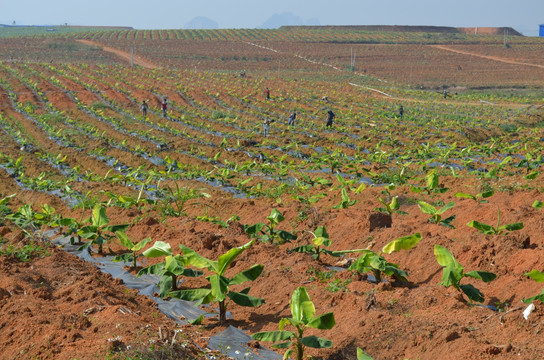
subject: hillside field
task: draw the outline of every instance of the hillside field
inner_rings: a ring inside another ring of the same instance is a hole
[[[263,348],[274,349],[280,359],[287,350],[262,339],[245,341],[243,353],[226,344],[216,347],[213,341],[232,325],[248,335],[275,330],[291,315],[290,299],[304,287],[315,307],[315,316],[326,314],[327,324],[304,330],[304,354],[319,359],[415,360],[420,359],[541,359],[544,349],[540,336],[544,328],[544,235],[544,71],[544,39],[510,35],[460,32],[430,32],[341,27],[287,27],[278,29],[168,30],[99,29],[40,35],[0,37],[0,352],[11,359],[172,359],[214,358],[263,359]],[[102,265],[116,255],[126,261],[115,272],[145,277],[155,272],[156,287],[151,298],[68,251],[78,248],[85,259]],[[155,300],[173,304],[181,298],[202,301],[194,311],[207,315],[200,319],[161,313]],[[535,308],[525,319],[524,312],[531,301]],[[327,125],[328,110],[335,114],[331,127]],[[224,320],[218,315],[225,305],[228,312]],[[287,323],[284,330],[297,330]]]

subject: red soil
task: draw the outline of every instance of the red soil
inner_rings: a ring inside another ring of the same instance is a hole
[[[244,308],[233,304],[229,308],[234,317],[226,323],[241,328],[249,333],[276,329],[279,318],[291,316],[288,305],[292,291],[299,286],[306,286],[316,306],[317,314],[333,311],[337,325],[330,331],[314,332],[333,341],[334,348],[308,353],[330,359],[354,359],[356,346],[363,348],[377,359],[491,359],[537,359],[544,349],[538,335],[544,323],[544,307],[537,302],[537,310],[525,321],[521,315],[524,306],[519,300],[540,293],[541,286],[522,275],[530,270],[543,268],[544,239],[541,235],[544,214],[529,206],[540,192],[498,193],[486,204],[452,198],[454,191],[466,191],[467,183],[449,179],[445,185],[453,189],[441,196],[433,196],[433,200],[456,201],[456,206],[450,212],[457,215],[454,229],[427,223],[427,217],[408,200],[417,197],[403,188],[397,191],[405,203],[401,208],[409,215],[394,215],[392,228],[369,230],[367,218],[376,206],[380,188],[368,189],[354,198],[359,201],[353,208],[332,211],[327,201],[308,211],[309,217],[297,227],[312,229],[318,224],[326,226],[335,249],[369,248],[378,251],[388,242],[398,237],[420,232],[423,238],[414,250],[384,256],[409,272],[410,283],[405,285],[384,283],[376,285],[366,281],[365,277],[344,271],[322,281],[317,274],[329,272],[325,265],[334,265],[338,259],[325,256],[322,264],[303,254],[288,254],[288,249],[309,242],[309,234],[301,232],[296,243],[280,245],[257,243],[238,259],[228,276],[259,262],[265,266],[263,275],[252,284],[250,294],[264,298],[267,303],[258,308]],[[121,335],[124,345],[148,344],[149,338],[157,340],[158,328],[173,329],[176,325],[158,313],[151,303],[76,258],[52,248],[53,256],[23,264],[6,257],[0,259],[2,274],[0,278],[2,338],[2,353],[27,358],[54,356],[58,358],[99,358],[112,349],[111,339]],[[146,237],[169,242],[175,250],[180,242],[191,247],[206,257],[213,258],[249,240],[241,225],[235,223],[226,229],[186,218],[172,219],[163,224],[148,216],[129,230],[130,238],[140,240]],[[456,291],[439,286],[442,272],[433,255],[434,243],[447,247],[467,270],[482,270],[495,272],[499,279],[487,284],[469,280],[486,295],[485,304],[499,306],[501,313],[468,305]],[[210,204],[214,209],[210,215],[223,217],[236,212],[244,224],[264,221],[274,204],[268,201],[215,199]],[[526,225],[523,230],[503,236],[485,236],[464,225],[474,218],[486,223],[495,223],[499,208],[502,223],[522,221]],[[184,327],[185,332],[201,332],[205,335],[190,335],[195,342],[205,345],[201,338],[215,334],[226,328],[212,318],[205,320],[204,327]],[[287,201],[278,209],[288,217],[284,224],[296,224],[300,210],[295,203]],[[128,222],[140,213],[132,211],[108,211],[112,223]],[[5,228],[1,231],[10,239],[22,239],[21,235]],[[186,287],[204,286],[203,280],[187,280]],[[116,251],[120,248],[113,243],[106,247]]]
[[[96,42],[88,40],[78,39],[76,41],[86,45],[100,47],[105,51],[113,54],[126,61],[130,63],[131,62],[131,56],[130,52],[123,51],[113,47],[108,46],[104,46]],[[157,68],[157,66],[151,62],[142,58],[139,56],[133,56],[132,60],[135,64],[141,66],[145,68],[152,69]]]

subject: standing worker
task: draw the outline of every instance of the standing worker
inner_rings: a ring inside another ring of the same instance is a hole
[[[288,121],[288,125],[293,126],[294,126],[295,121],[296,117],[296,114],[297,116],[295,109],[292,114],[289,117]]]
[[[267,87],[265,91],[266,100],[270,100],[270,91],[268,87]]]
[[[269,133],[269,127],[270,125],[274,120],[267,118],[266,118],[263,123],[263,136],[267,137]]]
[[[142,115],[144,118],[144,120],[147,116],[148,105],[146,101],[147,100],[143,100],[141,106]]]
[[[326,125],[328,127],[332,127],[333,121],[333,120],[335,117],[335,115],[333,111],[329,109],[327,112],[328,116],[327,122]]]
[[[167,117],[167,98],[165,97],[161,103],[161,107],[163,115],[163,117]]]
[[[402,105],[400,105],[398,112],[399,112],[399,116],[402,121],[403,118],[404,110]]]

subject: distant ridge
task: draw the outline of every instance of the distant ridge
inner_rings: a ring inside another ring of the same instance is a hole
[[[94,28],[105,29],[124,30],[134,30],[134,28],[129,26],[108,26],[80,25],[69,25],[66,27],[82,28],[80,27],[87,28]]]
[[[297,25],[295,26],[289,25],[287,26],[281,26],[280,29],[294,29],[298,28],[307,29],[324,29],[345,30],[376,31],[405,32],[443,33],[458,33],[473,34],[498,35],[503,35],[506,31],[508,35],[517,36],[524,36],[520,33],[511,27],[459,27],[431,26],[419,26],[397,25],[317,25]]]
[[[0,28],[60,28],[58,27],[65,28],[93,28],[102,29],[123,30],[133,30],[133,27],[125,26],[105,26],[83,25],[16,25],[0,24]]]

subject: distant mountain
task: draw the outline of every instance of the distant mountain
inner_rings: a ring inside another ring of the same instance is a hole
[[[321,25],[319,19],[317,18],[311,18],[306,21],[305,25],[310,26],[317,26]]]
[[[272,15],[260,28],[271,29],[278,28],[282,26],[289,25],[320,25],[320,21],[316,18],[312,18],[305,22],[302,18],[293,14],[289,12],[284,12],[284,13]]]
[[[217,29],[219,24],[215,21],[206,17],[200,16],[194,18],[183,26],[186,29]]]

